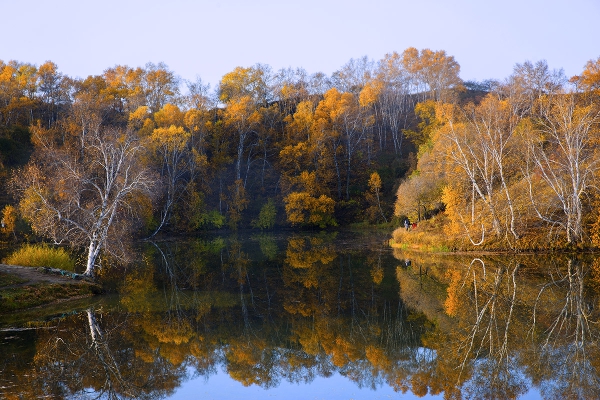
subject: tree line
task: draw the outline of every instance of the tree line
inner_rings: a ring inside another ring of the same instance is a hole
[[[442,227],[446,235],[461,244],[517,248],[542,248],[568,246],[596,246],[600,244],[599,199],[600,155],[598,146],[600,137],[600,59],[588,61],[581,74],[568,79],[561,70],[551,70],[545,61],[517,63],[511,76],[503,81],[488,82],[484,95],[479,98],[455,103],[426,101],[417,105],[416,112],[420,119],[417,129],[412,134],[419,139],[418,166],[398,189],[396,214],[417,216],[437,206],[444,209]]]
[[[223,76],[215,91],[201,81],[183,82],[164,63],[135,68],[121,65],[106,69],[103,74],[78,80],[62,74],[52,61],[39,66],[15,61],[0,62],[0,112],[3,182],[13,197],[4,197],[4,232],[13,232],[20,217],[26,220],[36,234],[88,248],[87,273],[91,274],[101,248],[123,256],[122,235],[154,236],[159,232],[188,232],[225,226],[267,229],[277,226],[312,227],[323,228],[360,221],[380,222],[392,217],[394,183],[409,169],[412,145],[403,132],[414,124],[414,108],[420,101],[449,99],[461,86],[458,63],[444,52],[409,48],[402,53],[392,52],[376,63],[365,58],[350,61],[330,76],[320,73],[310,75],[301,68],[273,71],[265,64],[236,68]]]
[[[450,234],[466,235],[475,243],[485,241],[491,235],[517,240],[540,221],[554,232],[563,231],[571,243],[586,237],[584,220],[595,203],[593,192],[598,164],[596,160],[598,62],[590,61],[581,76],[568,81],[560,71],[550,71],[545,62],[520,64],[506,81],[462,82],[458,63],[443,51],[408,49],[401,53],[392,52],[379,61],[353,59],[329,76],[322,73],[309,74],[301,68],[275,71],[263,63],[226,72],[215,91],[201,81],[182,81],[166,65],[150,63],[143,67],[113,66],[100,75],[78,80],[62,74],[52,61],[39,66],[15,61],[0,62],[0,148],[4,194],[3,231],[12,234],[21,218],[28,223],[36,234],[88,248],[87,272],[91,274],[101,249],[124,256],[123,235],[150,237],[162,232],[175,233],[225,227],[268,229],[278,226],[325,228],[359,221],[382,222],[396,218],[426,218],[441,210],[451,221],[443,227]],[[395,198],[399,178],[410,177],[402,184]]]

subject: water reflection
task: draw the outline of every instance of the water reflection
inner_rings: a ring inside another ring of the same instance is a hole
[[[143,250],[142,264],[129,268],[119,284],[120,296],[112,303],[109,297],[90,305],[0,332],[3,353],[0,357],[0,398],[166,398],[198,375],[209,381],[220,370],[243,385],[276,388],[283,382],[309,384],[317,378],[341,375],[361,389],[387,387],[421,396],[443,394],[445,398],[518,398],[534,388],[545,398],[599,398],[598,365],[598,290],[600,286],[600,262],[585,258],[495,257],[439,257],[392,252],[383,245],[355,246],[363,240],[334,234],[213,238],[183,242],[149,243]]]
[[[513,258],[499,257],[445,259],[443,263],[431,257],[418,257],[412,260],[412,267],[398,269],[397,273],[401,288],[406,288],[402,297],[413,306],[427,314],[429,319],[438,319],[436,329],[422,337],[425,345],[436,351],[436,356],[425,380],[437,390],[440,380],[447,396],[459,398],[518,398],[533,388],[538,390],[543,398],[600,398],[598,338],[598,260],[582,257],[562,257],[546,258],[522,256]],[[427,290],[415,290],[418,272],[414,269],[417,264],[429,271],[426,281]]]
[[[145,399],[163,397],[178,387],[185,370],[175,367],[158,355],[145,359],[137,354],[136,341],[122,329],[127,323],[123,316],[113,313],[104,313],[100,310],[89,309],[62,319],[52,327],[37,330],[35,340],[36,345],[34,354],[27,361],[12,365],[10,359],[3,359],[2,381],[4,398],[51,398],[56,399],[77,397],[104,398],[128,398]]]

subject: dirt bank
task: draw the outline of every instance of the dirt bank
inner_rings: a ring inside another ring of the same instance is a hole
[[[101,287],[96,283],[83,279],[74,279],[65,271],[28,267],[0,264],[0,313],[3,313],[43,306],[72,299],[86,297],[101,293]]]

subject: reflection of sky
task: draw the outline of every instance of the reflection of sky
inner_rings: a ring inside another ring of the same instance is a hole
[[[331,377],[316,377],[310,384],[300,384],[292,383],[282,380],[276,388],[265,389],[256,385],[245,387],[239,382],[233,379],[225,372],[219,369],[217,373],[209,377],[201,376],[184,382],[169,399],[175,400],[194,399],[198,398],[205,399],[245,399],[250,400],[254,399],[319,400],[351,399],[356,400],[362,399],[366,400],[401,399],[443,399],[443,394],[418,397],[410,392],[405,393],[397,392],[387,385],[379,388],[375,391],[369,388],[360,388],[353,382],[336,372]],[[542,398],[537,388],[531,388],[527,394],[518,399],[525,400],[537,400]],[[193,374],[193,370],[189,370],[190,374]]]
[[[409,392],[404,394],[395,391],[389,386],[380,387],[375,391],[369,388],[360,388],[353,382],[337,373],[328,378],[322,377],[317,377],[309,384],[302,384],[290,383],[284,380],[275,388],[265,389],[255,385],[245,387],[239,382],[234,380],[225,372],[219,370],[216,375],[212,375],[207,379],[202,376],[183,382],[181,386],[169,399],[249,399],[270,399],[303,400],[308,399],[312,400],[349,399],[418,399],[418,397]],[[436,396],[425,396],[420,399],[443,399],[443,394]]]

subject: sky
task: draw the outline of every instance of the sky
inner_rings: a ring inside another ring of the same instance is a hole
[[[460,64],[462,80],[506,79],[512,72],[516,63],[545,60],[551,69],[563,69],[568,77],[579,74],[587,61],[600,58],[600,0],[332,0],[172,0],[166,1],[140,0],[0,0],[0,61],[15,60],[39,65],[49,60],[57,64],[60,72],[74,78],[100,74],[116,64],[142,68],[147,62],[163,63],[183,80],[195,81],[199,78],[215,88],[222,76],[238,67],[249,67],[258,63],[268,65],[275,71],[284,68],[304,68],[309,74],[320,72],[330,75],[350,61],[365,56],[376,62],[394,51],[401,53],[408,48],[443,50]]]

